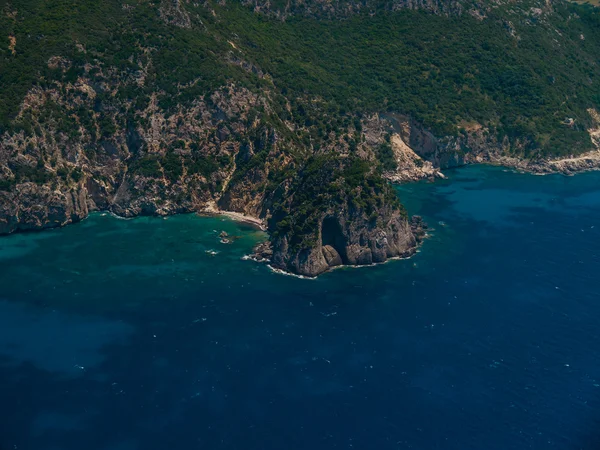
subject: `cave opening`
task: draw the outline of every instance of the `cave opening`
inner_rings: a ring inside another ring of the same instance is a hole
[[[328,245],[335,249],[342,259],[345,264],[347,259],[346,254],[346,245],[344,235],[341,227],[337,219],[333,217],[328,217],[323,220],[321,231],[321,237],[322,245],[324,246]]]

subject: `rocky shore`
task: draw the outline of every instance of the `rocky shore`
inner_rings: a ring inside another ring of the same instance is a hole
[[[362,266],[383,263],[394,259],[411,257],[425,238],[428,227],[419,215],[414,215],[409,222],[395,218],[385,231],[379,231],[375,236],[366,228],[355,240],[348,224],[343,228],[332,221],[336,220],[329,217],[322,223],[320,228],[321,244],[298,254],[293,259],[285,260],[286,249],[276,248],[274,252],[272,241],[265,241],[258,244],[249,258],[258,262],[267,263],[275,269],[284,272],[289,272],[306,277],[312,278],[335,268],[345,266]],[[329,234],[336,225],[340,228],[333,230],[334,236]],[[279,244],[285,246],[287,243]]]
[[[88,216],[89,210],[87,200],[87,192],[84,187],[65,191],[52,190],[49,186],[39,186],[34,183],[24,183],[17,186],[13,192],[0,192],[0,235],[20,231],[38,230],[63,226],[78,222]]]
[[[547,159],[532,161],[508,157],[499,157],[493,160],[486,163],[498,165],[533,174],[540,175],[556,174],[571,175],[588,171],[600,170],[600,150],[596,150],[568,158],[552,159]]]

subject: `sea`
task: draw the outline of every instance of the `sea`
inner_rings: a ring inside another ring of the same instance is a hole
[[[398,195],[411,214],[420,214],[429,225],[429,235],[415,257],[370,267],[338,269],[312,280],[274,273],[269,267],[243,258],[266,234],[222,217],[209,218],[192,215],[124,220],[99,212],[78,224],[47,231],[16,234],[0,238],[0,450],[159,450],[482,449],[600,449],[600,173],[585,173],[570,177],[520,174],[497,167],[475,166],[446,171],[447,180],[398,186]],[[231,243],[221,243],[220,232],[229,234]]]

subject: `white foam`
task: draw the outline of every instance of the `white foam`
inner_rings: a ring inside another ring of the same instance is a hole
[[[295,274],[279,269],[275,268],[267,263],[267,267],[273,271],[275,273],[279,274],[293,277],[308,280],[316,280],[316,277],[309,277],[301,275]]]

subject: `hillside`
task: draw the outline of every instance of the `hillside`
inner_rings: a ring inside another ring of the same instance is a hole
[[[179,0],[56,0],[24,0],[2,3],[0,21],[4,44],[0,49],[0,233],[64,225],[82,219],[92,210],[109,210],[119,215],[166,214],[214,209],[235,211],[263,219],[269,227],[273,265],[304,275],[315,275],[337,264],[367,264],[413,253],[417,241],[404,211],[386,179],[399,180],[436,176],[437,169],[474,161],[512,161],[532,167],[547,167],[548,161],[593,151],[600,141],[600,116],[595,112],[600,104],[600,13],[596,7],[560,2],[537,2],[409,0],[375,1],[228,1],[196,3]]]

